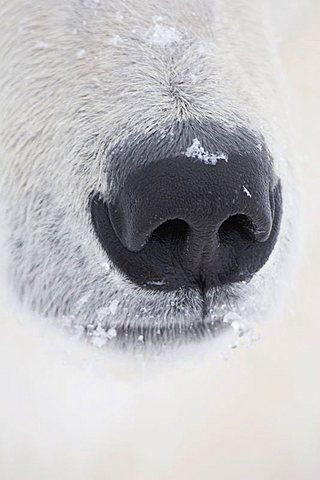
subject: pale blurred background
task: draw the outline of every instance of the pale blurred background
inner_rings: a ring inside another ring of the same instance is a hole
[[[295,27],[283,47],[283,57],[294,99],[293,108],[297,134],[296,142],[301,153],[301,179],[305,193],[301,228],[306,233],[298,284],[292,293],[284,318],[278,318],[262,327],[260,341],[251,348],[242,347],[231,354],[228,360],[222,360],[215,354],[201,351],[201,357],[185,365],[173,363],[150,368],[139,361],[134,365],[108,360],[100,351],[93,356],[55,333],[48,338],[44,330],[40,339],[36,328],[25,324],[3,322],[0,359],[1,391],[0,399],[0,480],[64,480],[127,479],[320,480],[320,172],[320,79],[320,1],[314,0],[306,14],[297,17]]]

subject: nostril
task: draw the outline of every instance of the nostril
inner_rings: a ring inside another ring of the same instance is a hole
[[[150,241],[154,240],[160,243],[167,244],[175,244],[179,245],[184,244],[187,238],[189,232],[189,228],[188,224],[184,221],[179,219],[172,219],[165,222],[158,227],[152,234],[150,238]]]
[[[248,216],[241,214],[236,214],[228,218],[223,222],[218,231],[219,240],[221,244],[229,245],[241,242],[253,243],[256,239],[255,233],[256,229],[252,221]]]

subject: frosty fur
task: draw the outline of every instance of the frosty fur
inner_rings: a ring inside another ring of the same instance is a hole
[[[148,327],[153,337],[162,327],[183,328],[196,324],[201,310],[201,297],[196,293],[173,292],[169,293],[146,292],[132,284],[111,266],[94,233],[88,210],[88,196],[96,187],[107,197],[112,196],[112,178],[108,177],[114,148],[129,137],[160,131],[167,132],[170,124],[191,119],[207,119],[218,122],[230,130],[242,126],[263,137],[273,157],[276,171],[281,180],[283,192],[283,218],[278,242],[266,265],[249,282],[208,292],[210,308],[208,323],[220,318],[252,322],[270,311],[282,289],[283,276],[291,263],[295,245],[296,194],[295,161],[287,136],[289,122],[286,114],[285,91],[271,14],[265,2],[244,0],[204,0],[200,2],[175,0],[148,1],[64,0],[3,0],[0,7],[2,26],[0,36],[1,69],[0,82],[1,213],[4,227],[7,277],[26,307],[40,313],[44,317],[52,317],[81,336],[88,334],[98,346],[113,342],[117,328]]]

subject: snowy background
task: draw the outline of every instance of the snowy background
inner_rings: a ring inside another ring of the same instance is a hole
[[[23,480],[138,479],[171,479],[316,480],[320,478],[320,318],[319,310],[320,276],[319,240],[320,236],[320,164],[319,159],[320,143],[319,124],[320,102],[320,4],[315,0],[307,15],[297,16],[296,25],[283,49],[283,58],[289,75],[294,101],[292,106],[297,127],[297,145],[301,152],[302,176],[305,191],[302,229],[305,233],[304,253],[298,283],[291,295],[286,313],[262,328],[260,341],[251,348],[239,348],[224,361],[213,349],[190,351],[188,361],[168,359],[152,366],[144,364],[143,359],[130,360],[107,356],[97,349],[94,353],[56,332],[47,333],[47,329],[31,322],[10,321],[7,315],[2,322],[0,345],[0,480]]]

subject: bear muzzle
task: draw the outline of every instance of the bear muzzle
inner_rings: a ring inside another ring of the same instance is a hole
[[[272,164],[262,160],[257,148],[257,155],[239,152],[210,152],[202,147],[199,139],[195,138],[190,146],[178,155],[167,156],[131,169],[122,181],[121,187],[111,201],[107,202],[99,192],[95,192],[90,199],[92,222],[99,241],[113,264],[133,283],[145,289],[168,291],[180,289],[199,289],[204,292],[223,285],[249,281],[252,277],[267,261],[276,243],[281,221],[282,207],[281,184],[274,174]]]

